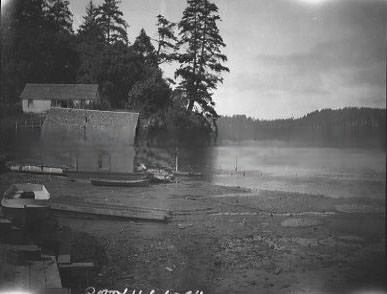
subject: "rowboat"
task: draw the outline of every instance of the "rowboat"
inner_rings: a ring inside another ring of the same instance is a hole
[[[146,172],[147,176],[153,184],[154,183],[169,183],[173,182],[173,178],[174,178],[173,174],[165,170],[161,169],[147,169]]]
[[[31,221],[35,221],[44,219],[48,217],[50,213],[50,195],[45,186],[40,184],[23,183],[21,184],[12,184],[5,192],[1,201],[2,211],[3,215],[13,221],[13,222],[22,226]]]
[[[152,183],[172,183],[173,181],[173,177],[171,176],[167,176],[155,174],[149,174],[148,177]]]
[[[98,186],[112,186],[131,187],[140,187],[147,186],[151,180],[147,179],[125,180],[123,179],[90,179],[91,184]]]

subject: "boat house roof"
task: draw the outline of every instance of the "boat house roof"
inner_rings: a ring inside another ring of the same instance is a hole
[[[85,144],[89,142],[93,144],[101,144],[106,141],[109,144],[116,141],[125,142],[132,145],[134,142],[139,113],[124,111],[107,111],[78,109],[52,107],[48,112],[42,127],[42,139],[52,137],[57,142],[59,137],[64,141],[79,140]]]
[[[27,83],[21,95],[21,99],[49,100],[96,100],[98,97],[98,84],[41,84]]]

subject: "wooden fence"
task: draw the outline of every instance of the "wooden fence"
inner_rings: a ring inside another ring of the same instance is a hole
[[[33,116],[20,119],[15,121],[15,127],[16,133],[18,129],[20,129],[25,128],[23,129],[32,128],[30,129],[37,128],[41,128],[45,119],[45,116],[41,115],[37,116]]]

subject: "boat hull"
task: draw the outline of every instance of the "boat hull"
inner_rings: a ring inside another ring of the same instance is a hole
[[[150,181],[148,179],[136,180],[121,180],[101,179],[90,179],[91,184],[98,186],[109,186],[128,187],[141,187],[148,186]]]
[[[49,205],[45,206],[30,206],[26,205],[26,206],[22,208],[18,207],[11,207],[2,205],[2,212],[4,216],[12,221],[15,225],[19,226],[24,227],[29,224],[37,223],[49,218],[51,214],[51,210]]]

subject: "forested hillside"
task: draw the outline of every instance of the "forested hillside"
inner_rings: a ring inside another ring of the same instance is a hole
[[[384,147],[386,144],[386,109],[366,108],[345,108],[336,110],[326,109],[309,113],[303,117],[295,119],[261,120],[249,118],[244,115],[236,115],[231,117],[223,116],[218,120],[218,140],[232,140],[236,141],[247,140],[284,140],[290,142],[295,142],[329,146],[380,146]]]
[[[228,59],[220,51],[225,46],[216,24],[220,19],[217,6],[208,0],[188,0],[180,21],[174,22],[168,20],[162,15],[155,15],[156,36],[149,37],[143,28],[134,40],[129,40],[127,30],[130,26],[120,8],[118,0],[104,0],[98,7],[91,0],[85,8],[82,24],[74,31],[72,15],[68,0],[14,0],[2,5],[1,30],[1,88],[0,113],[2,117],[20,111],[20,94],[26,83],[97,83],[102,97],[102,102],[92,108],[103,109],[126,109],[140,113],[144,126],[155,129],[167,129],[173,132],[178,128],[198,129],[207,134],[214,130],[214,121],[217,117],[212,96],[218,84],[222,82],[221,72],[230,70],[223,65]],[[165,78],[160,67],[163,63],[171,63],[175,68],[175,80]]]

